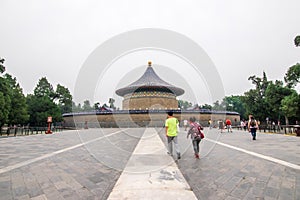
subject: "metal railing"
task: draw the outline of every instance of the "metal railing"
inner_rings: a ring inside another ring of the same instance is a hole
[[[44,126],[46,127],[2,127],[2,129],[0,131],[0,136],[19,136],[26,135],[41,134],[45,134],[46,130],[47,132],[48,127]],[[65,128],[61,126],[53,126],[55,127],[51,127],[51,131],[54,132],[60,132],[64,130]]]
[[[277,133],[284,134],[296,134],[298,129],[298,126],[300,125],[260,125],[258,131],[261,132]],[[239,125],[237,126],[233,126],[232,128],[240,130],[248,131],[248,128],[242,127]]]

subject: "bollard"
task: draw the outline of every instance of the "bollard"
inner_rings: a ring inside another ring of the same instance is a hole
[[[300,137],[300,125],[296,125],[294,126],[295,130],[296,136]]]
[[[284,129],[285,130],[285,134],[287,134],[286,130],[286,126]]]
[[[10,132],[10,127],[8,127],[7,130],[7,136],[9,136]]]

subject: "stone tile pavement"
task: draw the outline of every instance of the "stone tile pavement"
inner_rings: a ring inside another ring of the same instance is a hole
[[[36,200],[43,199],[106,199],[131,155],[143,131],[142,129],[134,129],[129,132],[124,131],[120,132],[116,129],[108,129],[103,131],[99,129],[90,130],[72,131],[68,131],[51,135],[35,135],[29,136],[4,138],[0,139],[0,150],[1,154],[0,161],[0,200],[21,199],[32,199]],[[89,140],[94,142],[87,143]]]
[[[258,133],[257,140],[253,142],[249,133],[241,131],[235,131],[232,133],[224,133],[220,134],[216,128],[211,130],[205,129],[206,137],[212,140],[204,139],[201,143],[201,160],[193,159],[193,153],[191,145],[184,153],[183,158],[179,161],[178,166],[193,190],[198,199],[250,199],[279,199],[286,200],[291,199],[296,200],[300,200],[300,138],[292,136],[279,135]],[[239,148],[262,155],[262,157],[255,156],[220,145],[216,145],[213,140]],[[262,158],[264,155],[273,158],[283,161],[295,164],[296,169],[279,164]],[[179,137],[182,142],[182,146],[188,146],[184,130],[182,133]]]

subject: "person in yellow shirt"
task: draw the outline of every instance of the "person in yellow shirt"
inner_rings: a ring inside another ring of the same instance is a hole
[[[173,143],[174,143],[176,154],[177,152],[177,159],[180,159],[181,157],[178,142],[177,133],[178,135],[177,128],[178,124],[179,126],[179,122],[177,118],[173,117],[173,113],[174,112],[171,111],[167,112],[167,118],[165,122],[165,127],[167,139],[168,145],[168,154],[172,156],[173,154]]]

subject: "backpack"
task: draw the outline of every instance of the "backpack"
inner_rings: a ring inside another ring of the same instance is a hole
[[[198,123],[194,123],[192,124],[193,128],[192,129],[193,133],[192,133],[195,138],[199,138],[203,139],[204,138],[204,134],[202,132],[202,128]]]
[[[231,122],[228,118],[226,121],[226,125],[231,125]]]
[[[256,125],[256,120],[255,119],[251,119],[250,124],[251,127],[255,127]]]

